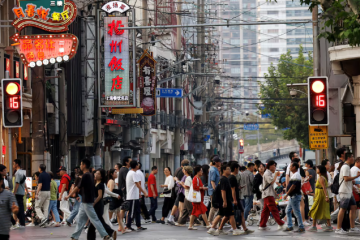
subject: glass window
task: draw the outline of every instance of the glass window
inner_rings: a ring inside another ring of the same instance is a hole
[[[240,73],[240,68],[231,68],[231,73]]]
[[[280,31],[277,29],[270,29],[269,28],[268,33],[276,33],[276,34]]]
[[[278,11],[267,11],[267,14],[270,15],[278,15]]]
[[[279,48],[269,48],[269,51],[272,52],[278,52],[279,50]]]

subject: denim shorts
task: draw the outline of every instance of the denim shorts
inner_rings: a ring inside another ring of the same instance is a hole
[[[341,198],[340,201],[340,208],[344,209],[348,209],[351,206],[355,206],[357,205],[355,199],[353,195],[349,198]]]

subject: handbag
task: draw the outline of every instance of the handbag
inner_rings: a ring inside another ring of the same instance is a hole
[[[187,199],[189,202],[198,203],[202,202],[201,201],[201,196],[200,191],[194,191],[193,187],[193,183],[190,187]],[[199,184],[199,180],[197,179],[198,184]]]
[[[170,194],[171,193],[171,189],[165,188],[164,189],[163,194]]]
[[[311,187],[311,186],[310,182],[306,182],[302,185],[301,189],[304,194],[307,195],[313,191]]]

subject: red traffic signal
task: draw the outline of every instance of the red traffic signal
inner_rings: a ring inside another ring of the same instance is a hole
[[[22,101],[21,79],[2,79],[1,83],[2,91],[2,106],[3,124],[5,128],[15,128],[22,127],[23,125]]]
[[[239,143],[240,147],[243,147],[244,145],[244,140],[243,139],[239,139]]]
[[[325,77],[308,77],[308,102],[309,126],[325,126],[329,125],[329,107],[328,84],[328,79],[325,75]]]

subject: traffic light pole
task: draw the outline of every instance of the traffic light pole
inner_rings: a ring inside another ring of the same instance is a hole
[[[12,129],[10,128],[8,128],[8,148],[9,164],[9,176],[10,178],[8,179],[12,179],[12,171],[13,173],[12,164]],[[10,76],[9,71],[6,71],[5,74],[5,78],[10,78]],[[4,119],[3,120],[4,122]]]

